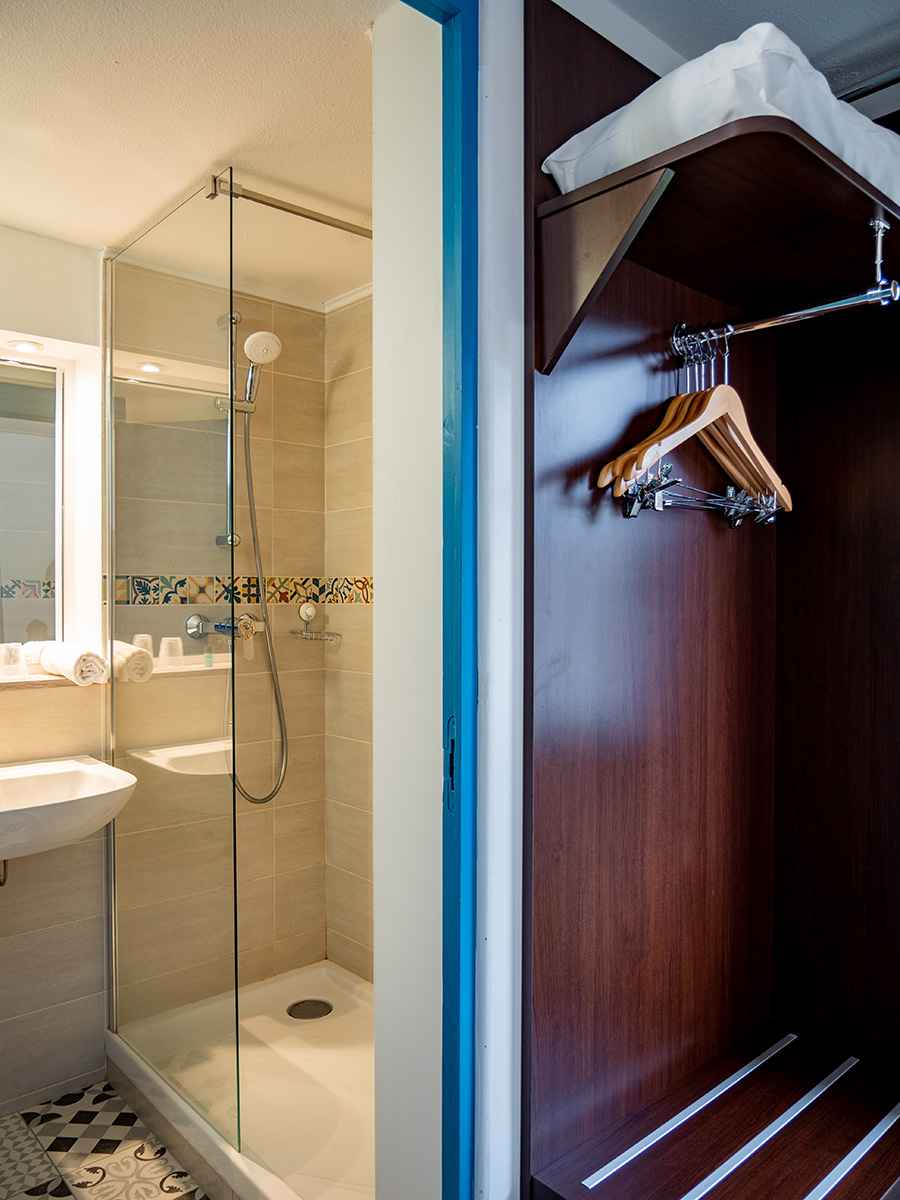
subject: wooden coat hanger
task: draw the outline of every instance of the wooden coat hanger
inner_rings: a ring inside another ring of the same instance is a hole
[[[788,512],[793,507],[790,494],[752,436],[742,403],[735,389],[723,384],[697,393],[686,393],[674,398],[656,432],[637,446],[604,467],[598,474],[598,487],[613,481],[615,496],[622,496],[637,477],[692,436],[698,436],[734,482],[750,494],[764,495],[775,494],[780,506]]]

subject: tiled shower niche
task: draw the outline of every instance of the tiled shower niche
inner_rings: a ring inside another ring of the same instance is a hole
[[[218,776],[164,772],[144,752],[146,748],[221,740],[225,726],[226,669],[204,666],[203,649],[224,650],[221,634],[195,645],[185,634],[185,617],[198,610],[210,622],[228,619],[230,586],[239,608],[258,616],[263,595],[272,621],[289,741],[288,778],[273,802],[258,807],[237,796],[238,978],[242,985],[327,957],[367,979],[372,979],[371,719],[373,579],[371,542],[372,406],[371,298],[325,314],[237,293],[239,388],[244,382],[243,340],[255,330],[272,329],[283,342],[282,356],[264,369],[251,426],[252,466],[265,581],[256,578],[243,466],[243,418],[235,422],[235,529],[243,539],[233,556],[215,540],[225,529],[226,426],[207,394],[120,382],[115,386],[115,637],[129,643],[137,633],[151,634],[157,655],[161,637],[182,637],[187,658],[184,668],[157,672],[144,684],[115,682],[114,720],[117,762],[139,778],[138,788],[117,823],[119,1025],[228,990],[233,982],[232,905],[235,882],[224,869],[232,838],[231,788]],[[151,358],[217,364],[223,355],[217,318],[229,308],[223,290],[136,266],[116,264],[114,321],[116,348]],[[235,765],[240,779],[256,796],[269,790],[277,773],[280,743],[263,636],[257,636],[249,660],[238,646],[235,663]],[[337,644],[296,640],[298,602],[308,596],[320,605],[313,627],[342,634]]]

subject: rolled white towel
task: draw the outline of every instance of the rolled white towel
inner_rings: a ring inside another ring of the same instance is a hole
[[[152,656],[146,649],[119,641],[113,641],[113,663],[115,678],[124,681],[145,682],[152,674],[154,665]]]
[[[74,683],[80,686],[106,682],[109,677],[109,664],[103,656],[88,648],[65,642],[50,641],[48,642],[27,642],[23,647],[27,663],[38,663],[45,672],[67,678]]]

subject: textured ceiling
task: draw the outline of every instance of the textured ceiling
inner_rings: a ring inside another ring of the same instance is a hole
[[[196,189],[210,172],[231,164],[244,185],[365,225],[371,224],[371,43],[365,32],[391,0],[150,0],[16,0],[4,14],[3,70],[0,74],[0,159],[3,163],[0,224],[91,247],[122,247]],[[319,303],[365,284],[370,278],[370,245],[361,238],[336,234],[298,219],[260,211],[242,215],[243,257],[274,291],[298,302]],[[201,259],[202,228],[193,242],[194,258]],[[178,266],[177,250],[168,264],[161,250],[158,265]],[[192,267],[201,276],[206,268],[198,260]]]
[[[755,22],[772,21],[802,49],[814,66],[825,74],[834,91],[841,91],[900,65],[900,5],[897,0],[865,0],[861,3],[851,3],[846,0],[691,0],[690,4],[669,0],[617,0],[615,5],[689,60],[719,43],[733,39]]]

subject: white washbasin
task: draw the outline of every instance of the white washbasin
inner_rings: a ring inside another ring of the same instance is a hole
[[[38,760],[0,766],[0,859],[14,858],[58,848],[99,830],[116,816],[132,794],[137,781],[134,775],[87,756],[50,760]]]
[[[131,756],[156,767],[179,774],[198,775],[228,775],[232,769],[232,752],[230,739],[219,739],[203,742],[156,748],[129,752]]]

